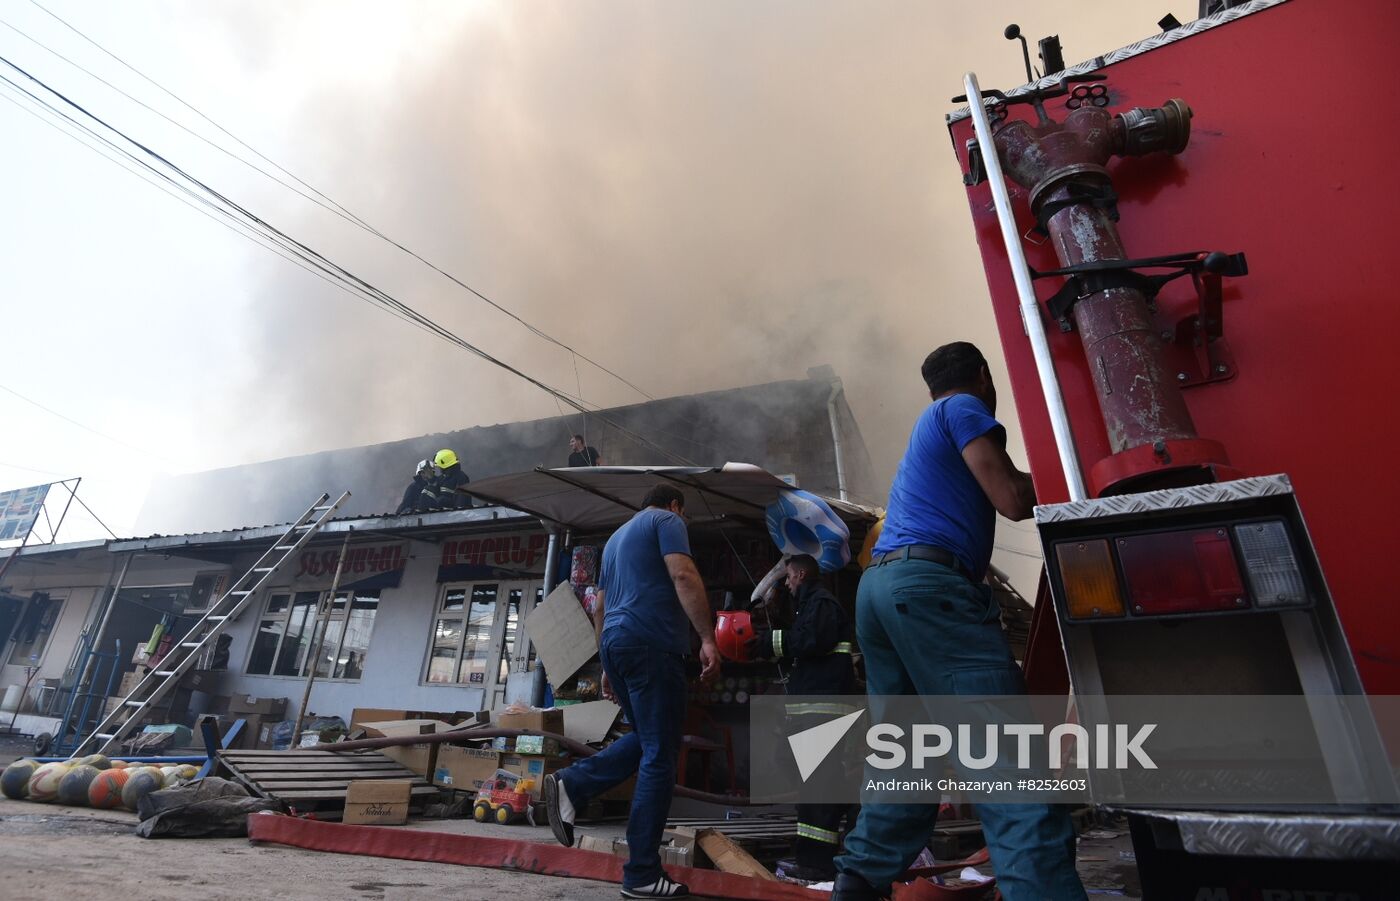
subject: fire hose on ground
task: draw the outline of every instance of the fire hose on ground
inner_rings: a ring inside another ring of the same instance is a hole
[[[419,735],[378,737],[315,745],[309,749],[335,752],[378,749],[418,744],[436,744],[467,740],[502,737],[539,736],[553,740],[577,757],[584,758],[598,754],[598,749],[556,733],[522,729],[476,727]],[[674,791],[677,796],[726,806],[751,806],[755,804],[747,795],[732,795],[700,791],[677,784]]]

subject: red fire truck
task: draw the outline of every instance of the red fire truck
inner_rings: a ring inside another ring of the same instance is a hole
[[[1156,36],[1066,69],[1054,38],[1041,42],[1044,77],[1004,93],[965,79],[966,106],[949,116],[1040,507],[1035,518],[1047,562],[1025,665],[1032,691],[1096,695],[1280,695],[1309,699],[1362,698],[1361,705],[1330,706],[1312,723],[1331,778],[1340,784],[1400,743],[1367,709],[1367,698],[1400,694],[1400,605],[1392,598],[1387,566],[1400,543],[1400,479],[1392,473],[1391,451],[1400,445],[1400,370],[1391,347],[1400,325],[1393,278],[1381,262],[1398,235],[1400,123],[1389,88],[1400,11],[1392,0],[1203,0],[1202,18],[1184,25],[1167,18]],[[1357,797],[1354,802],[1301,810],[1252,805],[1126,808],[1146,898],[1297,899],[1396,897],[1400,890],[1400,809],[1386,797]]]

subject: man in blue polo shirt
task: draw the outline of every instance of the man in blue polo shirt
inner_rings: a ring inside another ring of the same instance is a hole
[[[891,488],[885,523],[860,583],[857,598],[857,634],[864,657],[869,695],[1009,695],[1025,693],[1024,681],[1000,625],[999,608],[983,579],[991,557],[997,511],[1013,521],[1028,518],[1036,501],[1030,476],[1016,469],[1005,451],[1006,432],[995,418],[996,394],[983,354],[971,343],[957,342],[937,348],[924,361],[921,372],[933,402],[918,419]],[[981,804],[976,806],[1002,895],[1007,901],[1086,898],[1074,867],[1075,836],[1066,810],[1042,804]],[[913,863],[935,826],[937,804],[865,804],[836,864],[839,872],[832,901],[872,901],[887,896],[891,883]]]
[[[707,593],[691,556],[684,516],[684,496],[675,486],[656,485],[643,500],[643,509],[613,534],[603,550],[595,615],[603,671],[603,695],[616,698],[633,730],[597,754],[543,779],[544,800],[553,834],[563,845],[572,846],[574,813],[593,798],[636,774],[637,778],[627,826],[628,861],[623,867],[622,898],[671,898],[689,895],[687,887],[670,879],[661,866],[659,848],[675,782],[687,691],[684,658],[690,647],[689,627],[700,635],[701,681],[708,682],[718,673],[719,663]]]

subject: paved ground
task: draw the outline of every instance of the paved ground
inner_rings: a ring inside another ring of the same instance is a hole
[[[143,901],[287,898],[310,901],[367,901],[446,898],[487,901],[512,898],[558,901],[612,901],[618,897],[617,885],[588,881],[441,864],[331,854],[269,845],[254,845],[245,839],[138,839],[133,834],[135,814],[13,801],[0,797],[0,897],[68,901],[134,899]],[[1137,898],[1137,885],[1130,845],[1120,829],[1090,829],[1080,841],[1080,869],[1091,897]],[[476,823],[469,820],[420,820],[402,828],[485,835],[553,842],[549,829]],[[29,750],[25,746],[0,741],[0,767]],[[599,834],[621,834],[621,824],[593,828]]]

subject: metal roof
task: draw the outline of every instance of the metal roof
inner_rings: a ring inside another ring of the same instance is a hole
[[[534,518],[529,514],[502,507],[487,507],[404,515],[384,514],[373,516],[348,517],[332,520],[320,529],[318,535],[343,534],[352,529],[358,532],[440,531],[505,522],[514,526]],[[182,548],[240,544],[264,541],[281,536],[292,526],[289,522],[219,531],[170,535],[158,535],[110,542],[109,550],[115,553],[139,551],[168,551]]]

